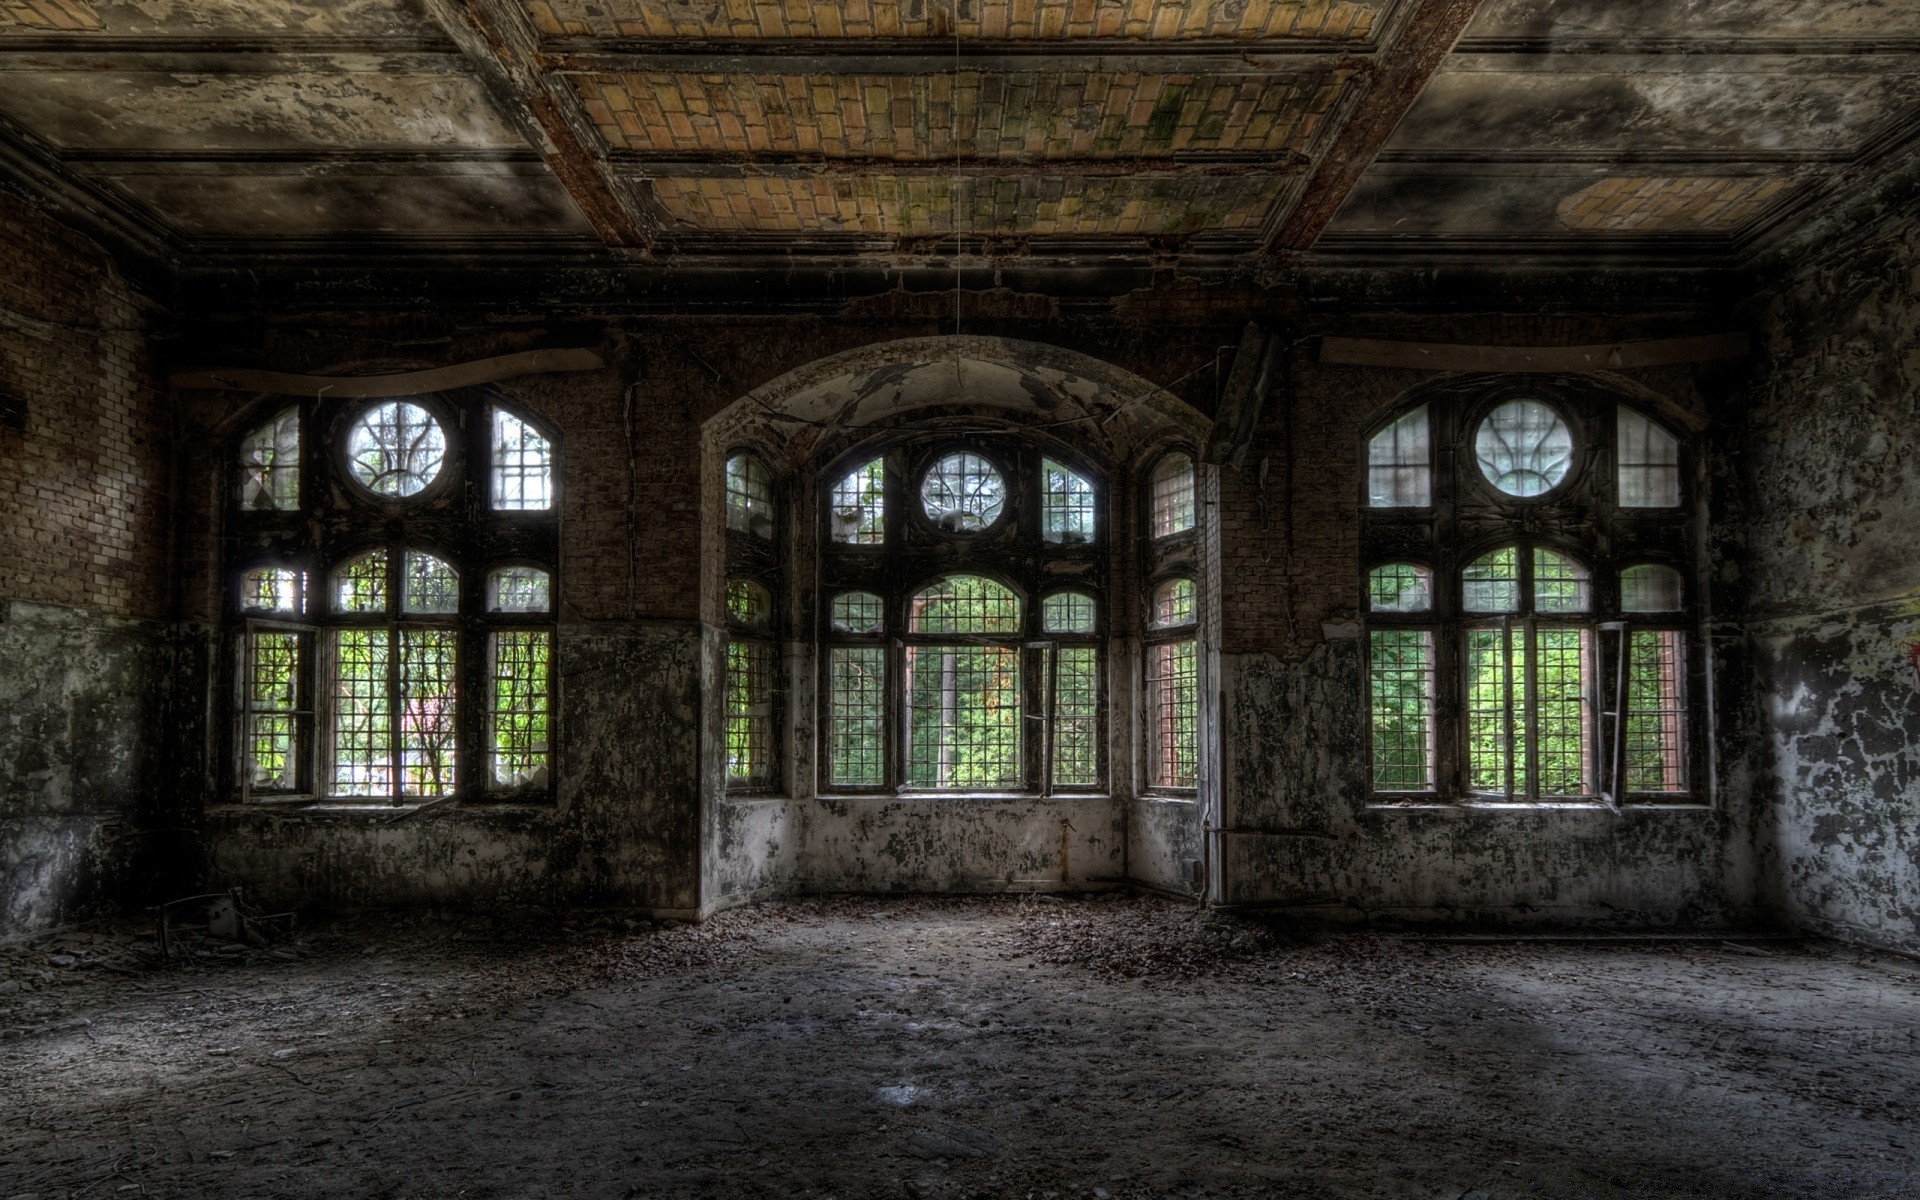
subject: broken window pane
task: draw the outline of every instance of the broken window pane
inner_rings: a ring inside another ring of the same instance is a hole
[[[1616,409],[1619,505],[1631,508],[1671,508],[1680,505],[1679,441],[1675,436],[1634,409],[1621,405]]]
[[[1681,630],[1631,630],[1628,651],[1627,714],[1625,731],[1626,789],[1629,793],[1680,793],[1686,791],[1685,752],[1686,741],[1685,636]]]
[[[1011,646],[944,645],[909,645],[904,654],[907,731],[906,784],[914,787],[1003,789],[1018,786],[1022,779],[1022,697],[1019,649]]]
[[[1149,776],[1152,787],[1190,788],[1197,786],[1197,735],[1198,689],[1196,644],[1191,638],[1149,646],[1147,655],[1146,690],[1149,709]]]
[[[550,611],[551,603],[550,591],[551,585],[549,572],[532,566],[509,566],[496,569],[490,573],[488,588],[488,611],[498,613],[541,613]]]
[[[1657,564],[1640,564],[1624,569],[1621,574],[1621,607],[1623,612],[1677,612],[1682,606],[1682,580],[1679,572],[1670,567]]]
[[[551,634],[543,630],[510,630],[497,632],[489,639],[492,687],[489,738],[489,775],[492,786],[500,790],[545,786],[550,770],[549,725],[549,682]]]
[[[242,610],[251,613],[297,614],[304,611],[304,573],[289,569],[264,567],[248,570],[242,575],[240,586],[240,606]]]
[[[926,473],[921,490],[921,497],[926,517],[941,529],[951,532],[972,533],[987,529],[998,520],[1006,501],[1005,481],[998,469],[984,457],[969,451],[945,456]]]
[[[908,627],[911,632],[933,634],[1016,634],[1020,632],[1020,601],[1012,591],[992,580],[980,576],[956,575],[944,579],[916,594],[909,605]]]
[[[725,746],[729,783],[759,784],[767,782],[771,776],[774,648],[760,641],[730,640],[727,649]]]
[[[828,775],[830,784],[854,786],[876,786],[885,782],[884,750],[885,704],[885,650],[875,647],[831,647],[828,655]]]
[[[1555,551],[1537,547],[1534,552],[1533,581],[1534,608],[1536,612],[1556,614],[1586,613],[1591,607],[1591,576],[1587,569]]]
[[[1098,726],[1098,651],[1093,646],[1064,646],[1055,650],[1053,716],[1052,781],[1055,786],[1089,786],[1099,783]]]
[[[1195,483],[1192,459],[1184,453],[1173,453],[1162,458],[1149,476],[1149,535],[1157,539],[1192,530],[1195,524]]]
[[[1427,612],[1432,608],[1432,572],[1427,568],[1409,563],[1393,563],[1374,568],[1368,576],[1369,611],[1391,613]]]
[[[389,498],[406,498],[421,492],[439,476],[446,460],[447,442],[441,423],[422,406],[402,401],[389,401],[372,406],[353,423],[347,437],[348,468],[352,477],[374,495]]]
[[[885,539],[884,463],[882,459],[874,459],[854,469],[833,486],[830,502],[831,536],[835,542],[860,545],[880,545]]]
[[[1047,542],[1063,544],[1082,544],[1092,541],[1094,534],[1094,490],[1091,483],[1073,471],[1050,459],[1042,459],[1042,537]]]
[[[399,632],[398,693],[398,736],[401,766],[401,792],[403,796],[437,797],[449,794],[455,789],[456,708],[455,695],[456,632],[450,629],[403,628]]]
[[[1195,602],[1196,594],[1194,581],[1187,578],[1176,578],[1161,583],[1154,591],[1150,614],[1150,622],[1153,628],[1172,628],[1193,623],[1195,619]]]
[[[1430,791],[1434,786],[1434,658],[1431,631],[1407,629],[1376,629],[1369,632],[1370,712],[1372,787],[1379,792]]]
[[[1042,602],[1042,624],[1044,632],[1060,634],[1084,634],[1096,632],[1097,624],[1096,602],[1092,596],[1079,591],[1062,591],[1047,595]]]
[[[874,634],[882,631],[884,619],[883,602],[879,596],[865,592],[847,592],[833,597],[830,607],[830,625],[835,632],[859,634]]]
[[[772,476],[768,468],[754,455],[738,453],[727,460],[725,473],[727,529],[734,532],[748,533],[769,540],[774,530],[774,509]]]
[[[1558,412],[1547,405],[1533,400],[1512,400],[1498,406],[1482,420],[1475,438],[1475,452],[1482,473],[1498,489],[1508,495],[1525,498],[1543,495],[1559,485],[1572,469],[1573,434]]]
[[[403,611],[412,614],[448,614],[457,612],[459,607],[459,585],[457,573],[446,561],[425,552],[409,550],[405,553]]]
[[[241,506],[249,510],[297,511],[300,504],[299,472],[300,438],[298,409],[288,407],[248,434],[241,443]]]
[[[1368,503],[1370,507],[1426,507],[1431,505],[1431,451],[1428,406],[1422,404],[1384,427],[1370,439],[1368,449]]]
[[[289,631],[251,630],[243,645],[242,726],[241,730],[242,764],[249,792],[291,792],[298,789],[297,724],[300,661],[304,635]]]
[[[1518,553],[1516,547],[1508,546],[1488,553],[1466,566],[1462,571],[1463,607],[1465,611],[1475,613],[1495,613],[1518,612],[1520,602]]]
[[[348,614],[380,613],[386,611],[387,577],[387,554],[385,550],[374,550],[351,559],[336,568],[331,576],[335,611]]]
[[[505,511],[541,511],[551,509],[553,501],[553,457],[551,442],[530,424],[503,409],[495,408],[492,412],[492,508]]]
[[[773,604],[771,594],[759,584],[746,580],[728,580],[726,587],[726,601],[730,620],[748,629],[764,629],[771,623]]]

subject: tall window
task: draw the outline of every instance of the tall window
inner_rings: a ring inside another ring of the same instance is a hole
[[[1706,667],[1690,652],[1682,572],[1692,543],[1691,517],[1683,507],[1683,441],[1643,413],[1570,382],[1549,380],[1524,390],[1479,380],[1436,390],[1379,425],[1365,440],[1364,518],[1368,734],[1372,789],[1384,798],[1429,797],[1513,802],[1689,799],[1697,717],[1688,704]]]
[[[521,415],[480,403],[472,414],[434,398],[341,405],[311,402],[285,407],[241,437],[236,453],[231,545],[242,548],[231,565],[227,610],[233,624],[236,788],[242,799],[404,803],[459,797],[545,795],[550,782],[551,568],[556,549],[552,441]]]
[[[747,792],[772,789],[778,778],[779,623],[779,605],[783,576],[775,536],[779,523],[773,472],[756,453],[742,450],[729,456],[725,466],[727,579],[725,597],[728,640],[725,665],[726,775],[729,789]]]
[[[821,787],[826,791],[1009,792],[1033,794],[1100,787],[1105,781],[1100,588],[1106,569],[1099,487],[1093,475],[1067,458],[1011,435],[959,441],[906,437],[845,457],[821,479]]]
[[[1151,583],[1146,599],[1146,634],[1144,662],[1145,776],[1149,788],[1183,790],[1198,786],[1198,701],[1199,697],[1198,592],[1195,584],[1197,521],[1195,468],[1191,455],[1181,449],[1164,453],[1148,471],[1145,497],[1146,533],[1143,568]]]

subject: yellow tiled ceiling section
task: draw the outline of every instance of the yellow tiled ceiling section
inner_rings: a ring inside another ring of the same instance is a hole
[[[1029,176],[949,178],[865,175],[828,179],[750,177],[737,179],[663,179],[655,182],[657,200],[672,217],[703,230],[763,233],[850,233],[899,236],[991,235],[1076,236],[1150,236],[1216,230],[1239,232],[1255,231],[1289,180],[1272,176],[1161,179],[1147,178],[1088,179]]]
[[[657,73],[574,77],[588,112],[610,145],[631,151],[709,154],[776,153],[903,160],[1157,157],[1189,152],[1301,153],[1344,87],[1346,73],[1322,72],[1309,76],[1222,76],[1054,71],[925,75],[702,75]]]
[[[1789,185],[1787,179],[1756,177],[1620,177],[1608,177],[1565,197],[1555,209],[1559,220],[1571,229],[1600,232],[1714,232],[1739,228],[1755,217]]]
[[[97,31],[104,28],[97,6],[84,0],[0,0],[0,30],[11,26],[50,31]]]
[[[1386,3],[1354,3],[1343,0],[909,0],[849,0],[845,3],[784,0],[528,0],[526,10],[543,35],[702,39],[919,38],[956,36],[990,40],[1109,38],[1181,40],[1287,38],[1362,40],[1370,37]]]

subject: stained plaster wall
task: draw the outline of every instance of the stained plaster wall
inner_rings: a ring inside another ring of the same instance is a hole
[[[1727,430],[1725,463],[1730,501],[1718,567],[1724,590],[1742,602],[1731,615],[1749,638],[1752,704],[1740,712],[1751,753],[1742,766],[1762,818],[1754,833],[1772,904],[1797,926],[1912,952],[1920,950],[1920,687],[1910,655],[1920,636],[1920,291],[1920,229],[1906,216],[1808,263],[1758,307],[1765,356],[1754,378],[1751,409]]]

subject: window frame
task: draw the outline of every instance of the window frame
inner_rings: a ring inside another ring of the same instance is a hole
[[[788,691],[782,663],[787,628],[785,549],[791,526],[792,491],[789,480],[776,465],[782,460],[760,444],[744,441],[727,446],[721,457],[721,503],[720,526],[724,549],[721,602],[725,646],[721,667],[722,701],[722,786],[727,795],[760,796],[781,793],[788,759],[787,722],[781,719],[786,709]],[[734,641],[748,641],[767,648],[771,659],[766,776],[759,780],[735,779],[727,772],[725,760],[725,723],[730,719],[727,656]],[[727,465],[741,456],[754,460],[767,475],[770,523],[764,535],[732,525]],[[769,601],[768,621],[762,629],[751,629],[736,621],[726,603],[726,586],[734,581],[749,582],[765,590]]]

